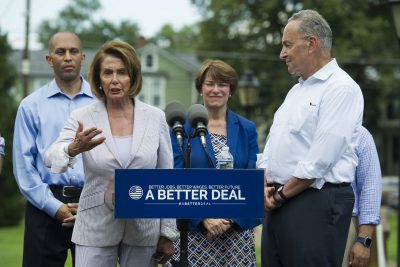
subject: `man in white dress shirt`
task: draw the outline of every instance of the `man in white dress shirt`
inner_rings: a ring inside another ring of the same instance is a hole
[[[262,265],[270,267],[286,267],[341,266],[354,202],[354,196],[350,184],[353,180],[357,161],[355,152],[363,115],[363,98],[360,88],[352,78],[339,67],[335,59],[331,57],[332,32],[327,22],[317,11],[303,10],[293,15],[288,21],[283,33],[280,58],[286,62],[289,73],[299,77],[299,81],[288,93],[283,103],[276,112],[265,148],[264,155],[266,182],[264,203],[267,214],[263,225],[262,248]]]

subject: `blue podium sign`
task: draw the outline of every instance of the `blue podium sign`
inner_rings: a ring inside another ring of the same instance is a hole
[[[228,170],[206,169],[116,169],[115,174],[115,218],[183,218],[187,219],[202,218],[263,218],[264,171],[260,170],[244,170],[238,169]]]

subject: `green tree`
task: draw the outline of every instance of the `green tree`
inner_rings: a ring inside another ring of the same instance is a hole
[[[327,20],[332,28],[334,40],[333,55],[339,63],[358,83],[363,91],[365,102],[364,123],[374,132],[377,128],[378,117],[380,113],[379,104],[394,98],[399,98],[400,92],[395,90],[398,79],[394,74],[399,72],[399,60],[392,60],[393,55],[399,55],[396,38],[390,20],[391,16],[389,8],[384,0],[358,0],[354,1],[336,0],[327,0],[323,1],[313,0],[283,0],[249,0],[245,1],[237,0],[226,1],[192,0],[192,3],[198,7],[204,19],[199,24],[199,35],[196,48],[203,58],[219,58],[225,60],[234,66],[240,75],[245,69],[250,68],[255,72],[261,83],[259,102],[260,107],[255,110],[256,115],[261,115],[264,121],[270,122],[274,112],[281,103],[289,88],[295,83],[296,79],[289,78],[285,65],[279,62],[279,53],[281,49],[281,34],[287,20],[294,12],[303,9],[314,9],[319,11]],[[233,99],[231,104],[240,111],[237,99]]]
[[[9,60],[11,52],[11,48],[7,40],[7,35],[0,32],[0,60],[0,105],[2,108],[0,119],[0,132],[6,142],[4,164],[2,173],[0,179],[0,226],[10,225],[14,225],[20,222],[23,214],[23,201],[17,186],[13,175],[12,160],[12,151],[13,133],[14,121],[16,113],[16,104],[11,91],[15,83],[16,73],[14,66]]]
[[[96,49],[101,45],[107,41],[115,39],[126,41],[132,45],[136,45],[136,39],[139,31],[139,27],[136,23],[125,20],[121,21],[118,25],[104,19],[97,21],[94,20],[94,16],[101,8],[100,0],[72,0],[66,8],[60,12],[57,19],[43,21],[39,26],[38,30],[39,36],[39,40],[43,47],[47,47],[48,39],[55,33],[59,31],[72,31],[79,35],[82,41],[84,48],[92,48]]]
[[[166,24],[162,26],[162,27],[150,41],[162,47],[180,51],[194,51],[198,36],[198,29],[197,25],[184,26],[179,30],[176,31],[171,24]]]

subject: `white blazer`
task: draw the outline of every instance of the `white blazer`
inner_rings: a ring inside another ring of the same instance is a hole
[[[46,165],[50,167],[59,154],[63,152],[65,145],[71,143],[75,137],[78,124],[78,120],[82,122],[85,130],[91,127],[101,128],[106,138],[105,142],[89,151],[82,153],[85,176],[85,184],[79,202],[78,212],[71,240],[78,245],[103,247],[116,245],[122,242],[128,245],[143,246],[155,246],[161,234],[174,241],[178,236],[175,219],[114,219],[113,207],[106,204],[105,198],[107,187],[114,184],[114,169],[123,168],[111,133],[110,125],[104,101],[100,100],[92,104],[73,111],[70,117],[55,143],[48,150],[45,157]],[[160,110],[135,99],[133,137],[130,157],[127,168],[173,168],[173,158],[168,126],[165,119],[165,114]]]

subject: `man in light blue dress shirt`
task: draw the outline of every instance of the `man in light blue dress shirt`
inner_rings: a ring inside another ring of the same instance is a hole
[[[361,127],[359,143],[356,149],[356,154],[358,158],[358,164],[356,171],[355,179],[352,184],[355,197],[355,203],[353,211],[353,216],[350,228],[344,257],[342,267],[352,266],[355,267],[363,267],[367,266],[370,256],[370,248],[376,225],[380,223],[380,210],[382,190],[382,179],[379,159],[375,144],[372,136],[365,127]]]
[[[4,152],[5,142],[3,136],[2,138],[0,134],[0,173],[1,175],[3,162]]]
[[[54,79],[24,99],[20,103],[15,122],[13,150],[13,168],[17,183],[21,192],[27,200],[27,205],[25,215],[25,228],[23,258],[23,266],[64,266],[69,248],[74,256],[74,245],[71,241],[73,222],[65,223],[66,219],[74,218],[80,193],[84,182],[84,174],[81,160],[79,158],[75,167],[62,174],[53,174],[44,164],[44,154],[48,147],[55,141],[69,116],[71,111],[75,109],[91,103],[94,99],[89,85],[80,74],[81,68],[85,58],[79,37],[75,34],[70,32],[60,32],[53,35],[49,42],[49,51],[46,57],[47,62],[53,70]]]

